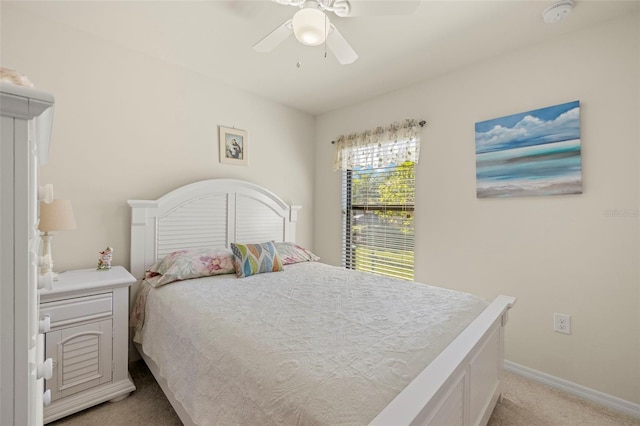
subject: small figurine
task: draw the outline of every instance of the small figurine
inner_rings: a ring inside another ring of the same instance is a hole
[[[112,254],[113,250],[111,247],[107,247],[105,250],[100,252],[100,257],[98,261],[97,269],[100,270],[107,270],[111,269]]]

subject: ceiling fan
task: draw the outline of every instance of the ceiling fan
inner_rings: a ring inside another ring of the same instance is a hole
[[[293,34],[300,43],[309,46],[316,46],[326,43],[326,47],[332,52],[340,64],[352,64],[359,56],[327,16],[328,11],[339,17],[348,17],[370,15],[389,15],[408,14],[413,12],[421,0],[386,1],[330,0],[271,0],[280,4],[299,7],[299,9],[292,18],[286,21],[253,46],[254,50],[260,52],[269,52]]]

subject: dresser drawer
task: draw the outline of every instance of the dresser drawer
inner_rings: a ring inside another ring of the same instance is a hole
[[[61,328],[71,324],[113,316],[112,292],[94,295],[67,299],[63,300],[41,303],[40,308],[41,315],[50,315],[51,329]]]

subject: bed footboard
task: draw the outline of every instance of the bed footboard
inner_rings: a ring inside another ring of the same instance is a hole
[[[504,359],[504,327],[507,321],[508,310],[512,307],[516,299],[508,296],[498,296],[470,326],[466,329],[419,375],[374,419],[369,425],[387,425],[392,424],[415,425],[456,425],[465,426],[486,425],[501,394],[501,383]]]

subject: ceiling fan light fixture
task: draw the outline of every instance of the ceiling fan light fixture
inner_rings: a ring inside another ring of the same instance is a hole
[[[301,9],[293,16],[292,25],[294,34],[297,40],[303,44],[310,46],[316,46],[324,43],[329,32],[330,27],[330,23],[329,19],[323,11],[315,7],[306,7]]]

